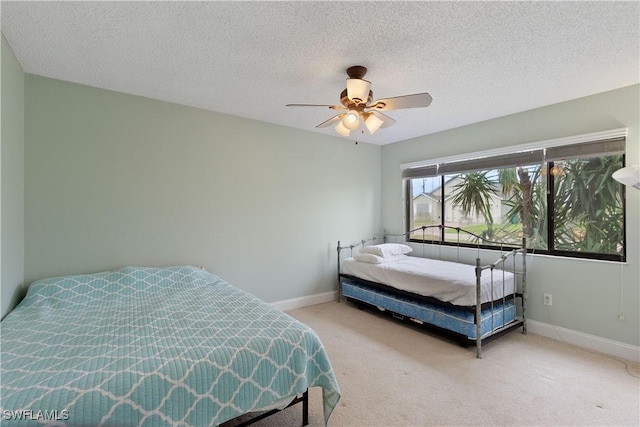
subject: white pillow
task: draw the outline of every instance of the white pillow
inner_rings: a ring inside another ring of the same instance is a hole
[[[402,255],[410,253],[412,250],[412,248],[406,245],[402,244],[386,243],[381,244],[368,246],[363,247],[360,251],[362,253],[366,253],[373,254],[378,256],[388,258],[397,255]]]
[[[368,253],[360,253],[353,256],[356,261],[374,264],[377,264],[391,262],[406,259],[409,257],[403,254],[396,255],[389,257],[383,257],[376,255]]]

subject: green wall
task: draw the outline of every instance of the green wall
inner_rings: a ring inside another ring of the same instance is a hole
[[[400,231],[404,227],[400,164],[624,127],[628,128],[627,164],[640,164],[640,84],[381,147],[364,144],[265,123],[24,74],[12,55],[8,56],[3,39],[2,92],[2,306],[4,314],[23,284],[47,276],[98,271],[130,265],[198,264],[270,302],[335,290],[335,241],[356,241],[379,230]],[[640,192],[627,188],[628,263],[624,264],[536,255],[530,264],[529,319],[638,347],[640,343]],[[5,160],[8,152],[18,165],[9,179]],[[22,181],[19,170],[24,166],[24,216],[20,215]],[[553,307],[542,305],[542,293],[553,294]],[[15,145],[5,145],[5,135],[15,135]],[[12,82],[11,97],[3,90],[7,80]],[[12,238],[5,234],[13,225],[19,226]],[[24,269],[20,268],[22,245],[24,249]],[[24,160],[19,156],[24,137]],[[15,126],[4,127],[11,116]]]
[[[1,237],[0,256],[0,279],[1,283],[0,298],[1,311],[0,316],[4,317],[23,295],[24,273],[24,127],[24,102],[25,76],[10,47],[2,35],[1,46],[1,78],[0,82],[1,104],[0,194],[0,233]]]
[[[545,107],[389,145],[382,147],[382,228],[393,232],[403,230],[404,221],[401,164],[546,140],[620,128],[628,128],[626,151],[628,164],[640,164],[640,84],[629,87]],[[533,320],[636,346],[640,343],[640,191],[627,187],[627,264],[536,255],[529,266],[529,292],[528,317]],[[543,306],[543,293],[553,294],[553,307]],[[619,320],[619,314],[624,314],[625,320]],[[487,255],[490,263],[492,255]]]
[[[335,247],[339,239],[354,241],[380,229],[380,146],[356,144],[342,139],[236,117],[40,77],[26,75],[25,192],[26,241],[25,274],[27,282],[47,276],[100,271],[130,265],[151,266],[185,264],[202,266],[233,284],[271,302],[335,290]]]

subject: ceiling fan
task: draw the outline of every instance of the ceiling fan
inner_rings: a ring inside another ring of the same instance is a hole
[[[340,97],[341,105],[301,104],[289,104],[285,106],[300,107],[324,107],[334,110],[342,110],[343,112],[319,124],[315,128],[322,128],[335,125],[335,130],[343,136],[348,137],[351,131],[362,128],[362,133],[365,127],[370,134],[374,134],[378,129],[388,127],[394,124],[396,120],[380,112],[392,110],[427,107],[432,103],[432,97],[427,93],[421,93],[381,99],[372,102],[373,94],[370,88],[372,83],[363,79],[367,71],[365,66],[351,66],[346,71],[348,76],[346,89],[341,92]]]

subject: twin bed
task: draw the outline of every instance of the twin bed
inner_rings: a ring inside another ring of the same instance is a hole
[[[162,268],[129,267],[116,271],[39,280],[31,285],[25,299],[1,321],[0,406],[3,425],[134,426],[215,426],[248,413],[277,410],[301,401],[303,405],[303,424],[307,423],[307,391],[309,387],[322,386],[325,423],[340,398],[340,392],[327,354],[316,333],[306,325],[202,269],[188,266]]]
[[[412,248],[404,244],[388,243],[366,246],[373,238],[354,245],[344,246],[337,242],[339,295],[360,306],[375,308],[380,311],[388,312],[398,319],[411,321],[458,339],[463,345],[475,344],[477,357],[482,358],[482,343],[518,327],[526,334],[526,243],[523,238],[521,248],[504,253],[493,263],[483,265],[478,256],[474,265],[437,259],[410,256]],[[481,241],[481,237],[458,228],[437,226],[441,229],[450,228],[457,232],[459,242],[461,232]],[[350,256],[341,263],[341,252],[347,249],[351,251]],[[420,230],[424,231],[430,227],[424,226],[406,234]]]

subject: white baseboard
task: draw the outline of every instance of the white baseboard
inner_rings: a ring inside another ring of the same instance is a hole
[[[594,351],[637,362],[640,362],[640,347],[627,344],[588,334],[532,320],[527,320],[527,331],[539,335],[588,349]]]
[[[337,300],[337,291],[331,291],[323,293],[300,297],[271,303],[272,306],[282,311],[286,311],[304,307],[328,302]]]

